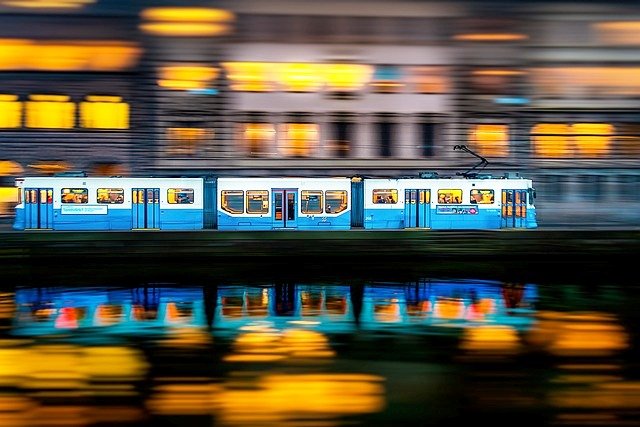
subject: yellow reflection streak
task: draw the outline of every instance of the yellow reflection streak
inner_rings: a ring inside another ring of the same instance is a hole
[[[554,355],[569,356],[609,356],[628,347],[628,335],[612,316],[598,313],[570,313],[540,312],[538,315],[540,320],[534,329],[529,332],[527,339],[538,347],[542,347]]]
[[[56,8],[77,9],[89,4],[95,3],[96,0],[0,0],[0,5],[14,7],[38,9],[36,8]]]
[[[509,355],[517,353],[522,347],[517,331],[513,328],[508,326],[486,326],[482,326],[466,328],[460,345],[461,349],[474,353],[473,355],[477,355],[481,354],[488,355]]]

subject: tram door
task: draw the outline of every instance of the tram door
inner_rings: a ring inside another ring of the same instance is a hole
[[[273,228],[280,228],[293,229],[297,228],[297,189],[272,189],[273,223]]]
[[[157,188],[134,188],[132,191],[132,229],[160,229],[160,205],[159,201],[160,190]]]
[[[25,220],[25,229],[53,229],[53,189],[49,188],[26,188],[24,192]]]
[[[502,197],[501,195],[502,205],[501,224],[502,228],[520,228],[526,226],[526,219],[527,209],[526,205],[527,199],[527,189],[507,190],[502,190]]]
[[[404,227],[407,228],[430,228],[430,190],[426,189],[405,189],[405,198]]]

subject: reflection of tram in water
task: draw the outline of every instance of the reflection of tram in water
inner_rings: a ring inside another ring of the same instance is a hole
[[[176,326],[197,327],[213,326],[214,331],[233,333],[251,325],[268,325],[280,329],[296,326],[319,329],[325,332],[351,331],[357,324],[368,329],[394,326],[464,326],[474,324],[504,324],[515,328],[526,327],[530,321],[527,311],[531,310],[537,296],[535,286],[476,281],[443,281],[427,280],[410,284],[390,283],[359,286],[334,285],[293,284],[254,286],[224,285],[186,288],[156,287],[151,286],[129,289],[18,288],[16,294],[17,311],[14,324],[20,333],[35,334],[62,332],[72,329],[101,328],[104,332],[125,333],[145,332],[149,327],[159,328]]]

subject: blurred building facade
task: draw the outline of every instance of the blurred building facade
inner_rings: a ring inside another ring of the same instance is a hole
[[[539,224],[640,224],[633,190],[640,182],[640,4],[629,2],[496,1],[260,0],[177,1],[149,0],[0,0],[0,172],[6,183],[16,175],[38,175],[79,168],[93,175],[273,175],[414,175],[421,171],[436,171],[445,175],[467,170],[478,160],[452,150],[463,143],[490,162],[485,173],[519,172],[537,183]]]

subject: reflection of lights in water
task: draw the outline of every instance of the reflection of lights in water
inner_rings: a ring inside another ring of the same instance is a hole
[[[613,426],[620,425],[628,425],[629,418],[637,415],[638,402],[640,402],[640,382],[625,380],[622,366],[610,362],[610,358],[628,348],[628,334],[613,315],[597,312],[574,312],[570,313],[550,312],[541,312],[537,314],[538,321],[535,328],[529,332],[526,338],[529,343],[554,355],[562,358],[557,367],[559,373],[550,381],[554,386],[549,393],[547,402],[558,411],[554,420],[557,424],[580,426],[587,424]]]
[[[152,413],[162,415],[214,415],[221,425],[279,425],[289,422],[328,420],[350,415],[381,412],[385,405],[385,393],[382,377],[365,374],[324,374],[273,374],[256,377],[233,377],[220,384],[176,384],[162,385],[155,388],[154,393],[147,405]]]
[[[528,341],[537,346],[545,349],[552,354],[560,356],[606,356],[627,348],[628,344],[628,335],[621,326],[615,322],[615,318],[609,315],[601,313],[566,313],[540,312],[537,317],[538,321],[535,328],[528,335]]]
[[[323,359],[335,356],[335,352],[330,348],[328,340],[322,333],[306,329],[296,328],[286,329],[281,332],[269,328],[264,330],[247,332],[236,336],[233,353],[225,357],[226,362],[265,362],[282,360],[288,358],[300,358]]]
[[[514,328],[507,326],[492,325],[488,326],[482,325],[483,326],[469,327],[465,328],[460,348],[469,352],[469,355],[476,356],[497,355],[502,356],[516,354],[521,348],[521,344],[517,332]]]
[[[0,348],[0,384],[8,386],[39,390],[40,395],[49,394],[53,396],[85,396],[94,393],[104,396],[130,396],[138,394],[130,382],[141,379],[147,370],[147,365],[141,353],[135,349],[115,346],[81,347],[70,345],[40,345],[36,346],[17,346]]]

